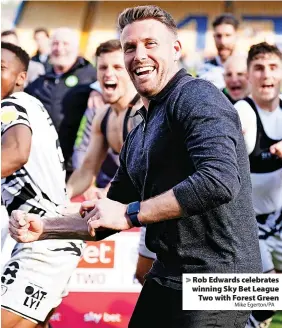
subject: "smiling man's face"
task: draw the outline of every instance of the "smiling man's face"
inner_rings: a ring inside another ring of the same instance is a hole
[[[136,21],[126,26],[121,33],[121,40],[124,56],[125,65],[135,87],[141,96],[148,98],[157,94],[161,91],[177,71],[177,62],[181,53],[181,45],[171,30],[164,24],[154,19],[143,19],[145,20]]]

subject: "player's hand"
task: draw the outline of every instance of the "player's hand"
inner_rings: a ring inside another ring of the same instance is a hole
[[[40,216],[38,215],[28,213],[18,210],[12,212],[9,223],[9,231],[12,238],[19,242],[26,243],[35,241],[39,240],[40,237],[43,232],[43,222]]]
[[[91,236],[95,235],[95,229],[99,230],[103,228],[117,230],[126,230],[132,228],[131,222],[126,215],[126,210],[127,206],[121,203],[111,200],[107,198],[103,198],[95,201],[92,205],[93,207],[92,211],[88,213],[85,217],[88,223],[88,230]]]
[[[91,212],[94,208],[97,200],[100,199],[105,198],[105,193],[102,193],[98,191],[96,191],[95,195],[91,200],[87,200],[81,203],[80,209],[79,212],[81,216],[82,217],[84,218],[85,217],[87,213]]]
[[[89,95],[87,107],[91,109],[100,109],[104,108],[105,104],[104,100],[103,99],[102,94],[95,90],[92,90]]]
[[[83,194],[85,200],[92,200],[99,199],[105,197],[107,192],[102,188],[98,188],[94,186],[90,186]]]
[[[270,147],[270,150],[271,154],[276,155],[280,158],[282,158],[282,141],[278,142],[274,144]]]

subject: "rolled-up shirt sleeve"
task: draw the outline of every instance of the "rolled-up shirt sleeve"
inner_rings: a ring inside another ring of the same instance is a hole
[[[237,147],[241,131],[240,121],[237,113],[232,105],[219,90],[210,83],[202,80],[193,80],[189,86],[189,92],[181,94],[174,106],[172,114],[184,136],[185,146],[189,156],[195,168],[195,172],[177,185],[173,189],[174,194],[182,209],[185,216],[200,214],[229,202],[237,195],[240,189],[240,178],[236,148]]]

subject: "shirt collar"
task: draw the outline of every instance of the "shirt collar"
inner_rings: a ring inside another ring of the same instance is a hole
[[[183,68],[176,73],[166,85],[157,95],[150,97],[150,101],[159,102],[161,102],[164,98],[168,96],[168,95],[174,88],[178,83],[184,76],[189,75],[185,69]]]
[[[152,97],[150,97],[150,104],[153,100],[153,102],[160,102],[169,95],[169,94],[183,77],[187,75],[191,76],[191,75],[187,73],[187,71],[183,68],[176,73],[161,91],[156,95]],[[138,114],[142,116],[142,118],[146,118],[147,116],[147,111],[145,107],[146,106],[142,106],[135,114],[134,116],[138,115]]]
[[[216,63],[217,61],[218,66],[223,67],[223,64],[220,57],[217,55],[215,58]]]

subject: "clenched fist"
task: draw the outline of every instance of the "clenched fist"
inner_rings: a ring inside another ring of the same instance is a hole
[[[25,243],[31,242],[39,240],[40,237],[43,232],[43,223],[42,218],[38,215],[28,213],[18,210],[12,212],[9,223],[9,231],[12,238],[18,242]]]

